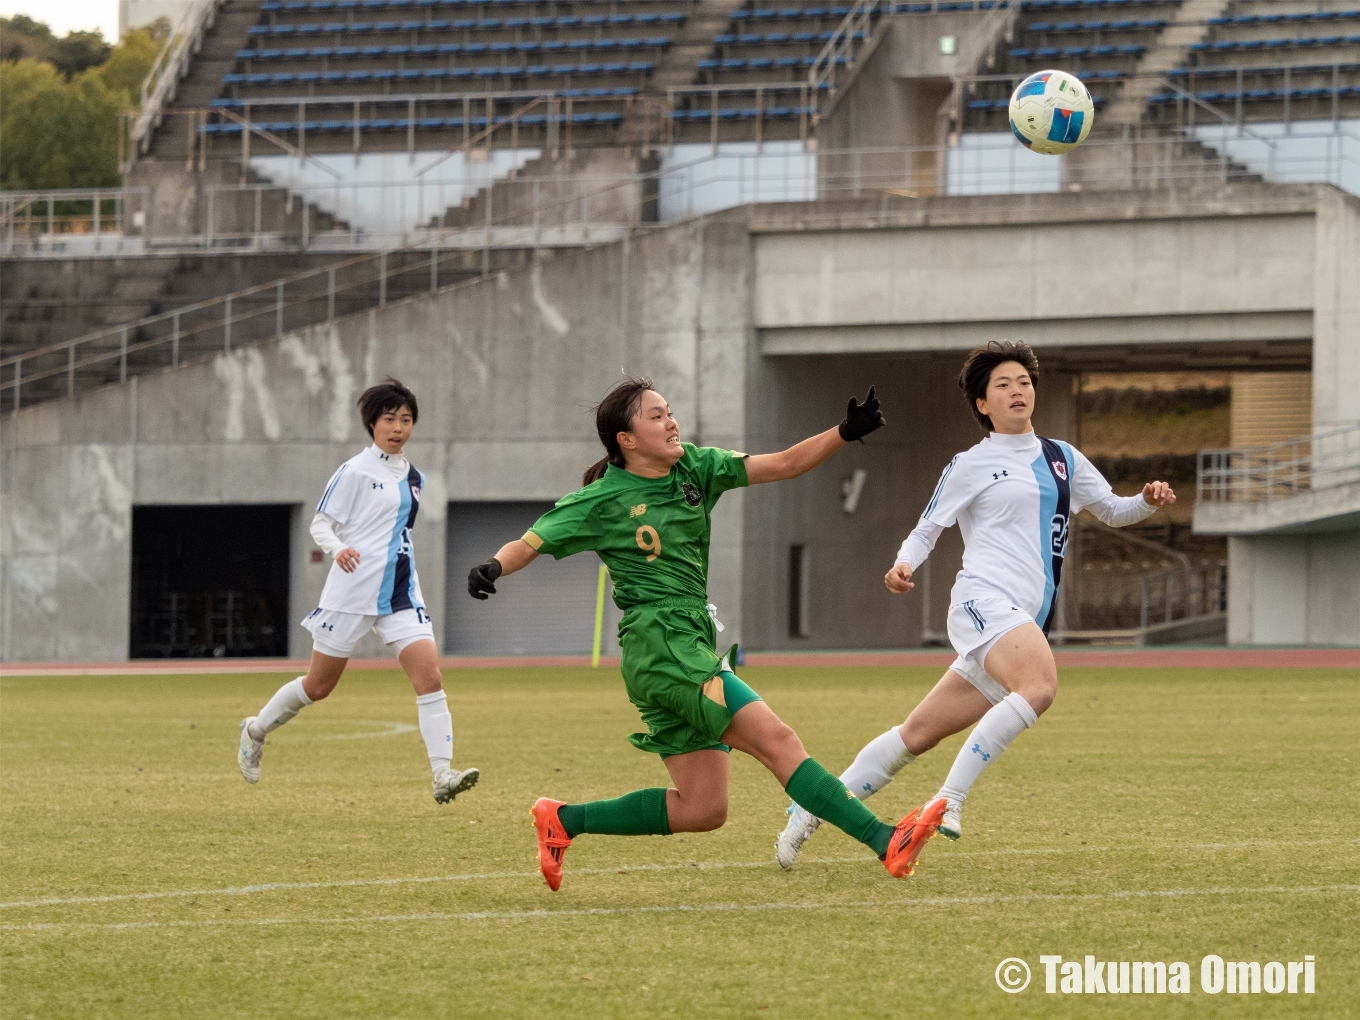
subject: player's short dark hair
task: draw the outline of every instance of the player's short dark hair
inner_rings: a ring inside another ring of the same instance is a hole
[[[378,419],[385,414],[398,411],[404,406],[409,408],[414,423],[418,421],[418,404],[415,394],[399,381],[391,377],[387,377],[380,383],[366,389],[359,398],[357,404],[363,422],[371,438],[374,434],[374,426]]]
[[[632,422],[637,413],[644,393],[654,388],[650,378],[629,376],[612,388],[594,409],[598,437],[606,450],[606,456],[588,468],[583,474],[582,483],[583,487],[603,477],[610,463],[623,468],[625,461],[617,438],[619,431],[632,431]]]
[[[1022,365],[1029,374],[1032,385],[1037,389],[1039,378],[1039,367],[1037,359],[1029,345],[1021,341],[1000,340],[991,342],[970,352],[958,377],[958,385],[965,394],[969,408],[984,432],[994,431],[990,417],[978,410],[977,400],[985,397],[991,374],[998,365],[1013,361]]]

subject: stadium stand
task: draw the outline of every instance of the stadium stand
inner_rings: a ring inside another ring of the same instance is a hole
[[[1249,121],[1335,120],[1360,114],[1360,3],[1350,0],[1337,3],[1243,2],[1229,3],[1223,16],[1208,20],[1204,39],[1190,46],[1187,62],[1171,71],[1167,77],[1200,103],[1211,105],[1236,122]],[[1178,95],[1167,89],[1150,97],[1154,120],[1168,121],[1174,118]]]

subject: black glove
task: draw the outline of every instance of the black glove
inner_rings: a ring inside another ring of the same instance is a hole
[[[846,417],[839,426],[838,430],[841,437],[846,443],[860,439],[887,424],[879,408],[879,402],[875,394],[875,387],[871,386],[862,405],[853,396],[849,400]]]
[[[475,599],[482,600],[488,599],[489,595],[496,593],[495,582],[502,572],[502,566],[494,557],[483,563],[471,569],[468,578],[468,594]]]

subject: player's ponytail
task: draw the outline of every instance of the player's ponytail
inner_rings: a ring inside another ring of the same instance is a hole
[[[598,436],[606,451],[606,456],[587,468],[582,477],[582,487],[602,478],[610,464],[623,468],[625,462],[618,440],[618,433],[632,431],[632,423],[640,405],[643,394],[654,387],[649,379],[630,376],[612,388],[594,409]]]

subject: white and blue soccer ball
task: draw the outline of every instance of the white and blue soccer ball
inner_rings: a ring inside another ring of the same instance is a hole
[[[1011,97],[1009,105],[1010,126],[1017,139],[1034,152],[1050,155],[1057,155],[1068,152],[1086,139],[1094,123],[1094,102],[1088,90],[1081,81],[1071,74],[1058,70],[1044,70],[1031,75],[1022,81]]]

